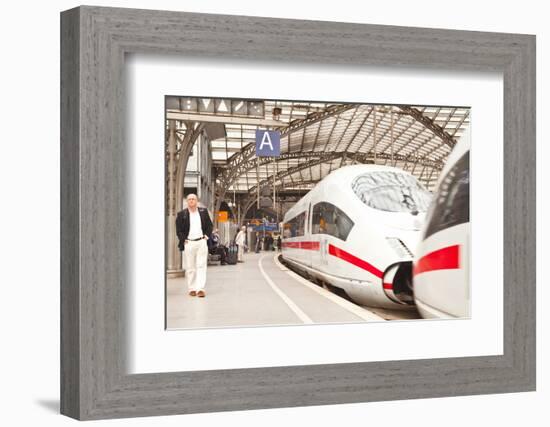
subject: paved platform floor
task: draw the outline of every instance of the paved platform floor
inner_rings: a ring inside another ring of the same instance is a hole
[[[374,321],[384,321],[384,318],[365,308],[352,303],[310,282],[291,271],[278,262],[275,252],[245,253],[245,262],[234,265],[217,265],[209,266],[207,271],[206,298],[189,297],[184,277],[167,280],[167,329],[210,328],[246,326],[288,325],[315,323],[340,323]]]

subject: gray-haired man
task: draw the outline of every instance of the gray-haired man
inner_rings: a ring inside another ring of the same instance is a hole
[[[176,220],[176,231],[179,241],[179,249],[183,252],[183,256],[186,273],[189,296],[205,297],[206,272],[208,255],[208,248],[207,241],[212,231],[212,222],[206,208],[198,207],[198,197],[194,194],[189,194],[186,199],[188,207],[177,213]]]

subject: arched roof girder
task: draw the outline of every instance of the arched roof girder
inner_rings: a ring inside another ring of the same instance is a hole
[[[419,122],[441,139],[442,141],[452,149],[456,143],[455,139],[442,127],[436,123],[432,119],[425,115],[419,110],[413,107],[409,106],[399,106],[399,109],[406,114],[409,115]]]

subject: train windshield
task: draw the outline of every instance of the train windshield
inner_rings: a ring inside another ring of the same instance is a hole
[[[415,177],[407,174],[389,171],[380,171],[378,172],[370,172],[357,176],[352,183],[352,188],[356,195],[369,207],[380,210],[394,212],[407,212],[415,214],[428,211],[427,210],[431,200],[431,193],[421,186]]]

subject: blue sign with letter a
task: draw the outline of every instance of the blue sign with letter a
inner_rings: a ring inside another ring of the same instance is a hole
[[[261,157],[278,157],[280,154],[280,131],[273,131],[262,129],[257,129],[255,134],[256,150],[256,156]]]

